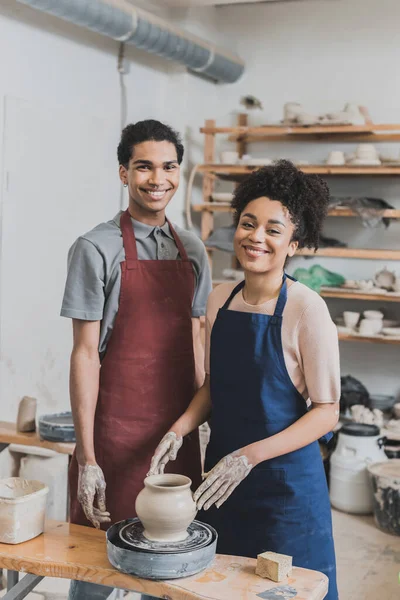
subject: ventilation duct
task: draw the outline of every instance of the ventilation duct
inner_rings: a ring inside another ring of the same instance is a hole
[[[185,65],[189,70],[202,74],[216,81],[232,83],[238,80],[244,69],[244,63],[238,56],[174,26],[152,14],[135,7],[123,0],[17,0],[24,4],[112,38]]]

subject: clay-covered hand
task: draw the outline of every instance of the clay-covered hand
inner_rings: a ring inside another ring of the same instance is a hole
[[[111,521],[110,514],[106,509],[106,501],[105,497],[106,483],[102,469],[97,465],[87,465],[79,465],[78,488],[77,497],[82,507],[86,517],[96,528],[100,528],[102,523],[106,523]],[[95,499],[97,506],[94,506]]]
[[[206,478],[196,491],[194,495],[194,501],[196,502],[198,511],[202,509],[206,510],[215,504],[218,509],[227,499],[238,485],[245,479],[252,469],[254,465],[249,464],[247,457],[237,451],[226,456],[219,461],[210,472],[206,473]]]
[[[147,475],[155,475],[164,473],[165,465],[170,461],[175,461],[177,454],[183,443],[183,438],[171,431],[164,436],[158,446],[152,458],[149,471]]]

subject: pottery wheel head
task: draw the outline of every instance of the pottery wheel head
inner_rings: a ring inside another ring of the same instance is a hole
[[[132,550],[138,550],[142,552],[159,553],[171,554],[188,552],[197,550],[208,545],[212,538],[212,533],[206,524],[194,520],[188,528],[188,537],[184,540],[176,542],[157,542],[148,540],[143,534],[144,528],[140,520],[137,518],[120,529],[119,534],[121,541],[130,546]]]

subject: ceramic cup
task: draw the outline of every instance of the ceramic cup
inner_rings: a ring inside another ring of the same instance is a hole
[[[393,409],[392,407],[394,417],[397,419],[400,419],[400,403],[396,403],[395,405],[394,403]]]
[[[329,165],[344,165],[345,163],[345,158],[344,153],[343,151],[339,151],[335,150],[337,151],[331,151],[328,156],[327,163]]]
[[[222,151],[221,154],[220,158],[222,163],[225,164],[237,164],[237,163],[239,159],[239,153],[235,151]]]
[[[346,327],[353,329],[355,328],[358,322],[361,313],[349,311],[344,311],[343,316],[344,322]]]
[[[372,336],[376,335],[381,331],[383,323],[381,319],[362,319],[359,326],[359,334],[367,336]]]
[[[284,104],[284,121],[292,121],[297,118],[297,117],[299,113],[303,112],[303,108],[301,104],[294,102],[289,102]]]
[[[382,312],[381,311],[371,310],[366,310],[368,311],[364,311],[363,314],[364,318],[371,320],[382,320],[384,316]]]
[[[356,149],[356,158],[360,160],[374,160],[378,159],[378,153],[374,145],[372,144],[359,144]]]

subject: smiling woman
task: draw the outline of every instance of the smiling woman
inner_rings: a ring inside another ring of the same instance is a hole
[[[330,578],[328,600],[337,600],[336,569],[328,489],[318,442],[330,439],[330,432],[339,419],[340,375],[337,332],[323,299],[315,292],[285,274],[284,268],[287,258],[293,255],[298,247],[317,247],[329,197],[327,186],[319,177],[302,174],[289,161],[280,161],[253,174],[236,189],[232,205],[235,210],[235,252],[244,270],[245,279],[238,284],[229,282],[216,287],[208,298],[206,325],[206,381],[184,414],[169,430],[179,440],[211,416],[211,435],[205,462],[206,478],[194,494],[200,519],[215,527],[219,534],[218,553],[255,557],[262,552],[271,551],[292,556],[295,565],[324,572]],[[168,456],[160,450],[156,455],[161,466],[168,462]],[[153,472],[157,472],[157,460],[152,461]]]

